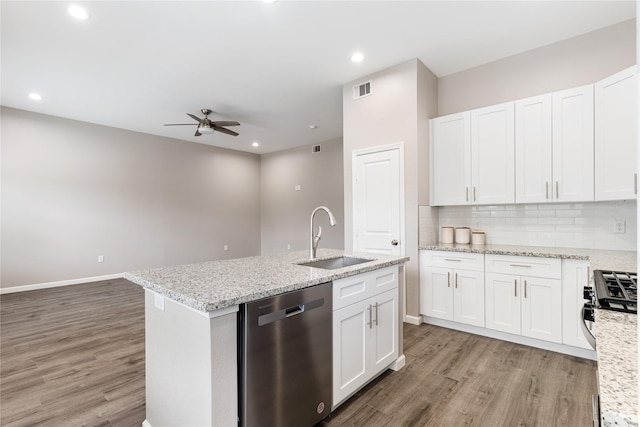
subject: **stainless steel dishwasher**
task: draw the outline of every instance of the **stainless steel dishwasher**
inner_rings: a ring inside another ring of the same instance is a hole
[[[327,283],[245,304],[241,309],[239,346],[240,404],[240,425],[247,427],[265,426],[282,427],[311,427],[327,416],[331,410],[332,352],[332,304],[331,283]]]

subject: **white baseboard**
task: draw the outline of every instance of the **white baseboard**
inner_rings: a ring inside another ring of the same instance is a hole
[[[424,323],[487,337],[515,343],[578,357],[591,360],[596,360],[596,351],[585,349],[563,344],[559,344],[522,336],[507,333],[446,320],[435,318],[428,316],[423,316]]]
[[[420,316],[405,315],[404,320],[405,323],[407,323],[419,326],[421,323],[422,325],[422,317]]]
[[[406,364],[406,359],[404,354],[403,354],[397,358],[389,367],[389,369],[396,371],[398,371],[403,368]]]
[[[0,294],[4,294],[50,288],[87,283],[105,280],[109,280],[121,278],[123,277],[123,273],[113,274],[66,280],[54,282],[49,282],[37,284],[25,285],[2,288],[0,288]]]
[[[145,419],[142,424],[142,427],[152,427],[150,423]]]

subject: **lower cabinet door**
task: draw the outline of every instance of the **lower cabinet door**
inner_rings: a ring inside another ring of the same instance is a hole
[[[421,267],[421,314],[447,320],[454,320],[452,278],[453,272],[450,268],[434,267]]]
[[[485,278],[486,278],[485,289],[486,289],[485,298],[486,328],[519,335],[521,331],[520,280],[519,276],[496,273],[486,273]]]
[[[374,298],[373,312],[373,328],[371,328],[372,337],[370,353],[372,366],[371,376],[375,375],[383,370],[398,358],[398,291],[396,289],[379,295]]]
[[[481,327],[485,327],[485,282],[484,273],[480,271],[472,271],[454,270],[453,275],[453,286],[454,290],[453,295],[453,306],[454,320],[458,322]]]
[[[562,265],[562,299],[563,303],[562,312],[562,323],[563,327],[562,336],[563,343],[569,345],[591,350],[593,350],[584,335],[581,324],[582,320],[581,309],[586,301],[583,297],[583,288],[589,284],[589,261],[565,259]]]
[[[371,316],[369,299],[348,306],[333,312],[333,402],[334,406],[355,391],[368,380],[367,363],[368,354],[367,347]]]
[[[547,341],[561,343],[562,341],[562,287],[561,280],[556,279],[538,278],[521,276],[523,293],[521,297],[522,305],[522,335]]]

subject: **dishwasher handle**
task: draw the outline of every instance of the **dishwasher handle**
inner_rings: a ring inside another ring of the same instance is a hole
[[[324,297],[319,299],[313,300],[302,304],[298,304],[282,309],[274,311],[258,316],[258,326],[264,326],[285,319],[290,318],[308,311],[321,307],[326,303]]]

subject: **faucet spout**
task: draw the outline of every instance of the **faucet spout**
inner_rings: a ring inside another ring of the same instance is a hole
[[[318,234],[314,236],[314,226],[313,222],[316,213],[321,210],[325,211],[329,217],[329,221],[331,226],[335,226],[337,223],[333,214],[327,207],[323,206],[319,206],[313,210],[310,220],[310,258],[315,259],[318,245],[321,238],[322,229],[323,228],[319,227]]]

